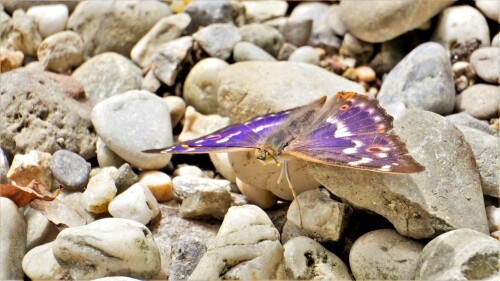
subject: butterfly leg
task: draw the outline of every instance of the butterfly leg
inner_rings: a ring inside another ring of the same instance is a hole
[[[277,182],[279,184],[281,183],[283,179],[283,174],[287,180],[288,184],[289,187],[292,192],[293,197],[298,207],[300,218],[300,227],[303,228],[303,218],[300,204],[293,186],[291,182],[291,181],[288,169],[288,163],[286,160],[283,164],[281,172]]]

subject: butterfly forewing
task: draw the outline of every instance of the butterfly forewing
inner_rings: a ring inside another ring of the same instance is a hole
[[[309,161],[361,169],[375,170],[384,172],[407,173],[422,171],[423,167],[414,160],[409,154],[404,143],[396,136],[390,134],[393,119],[379,106],[378,102],[365,96],[353,93],[339,93],[325,104],[323,111],[310,128],[291,141],[287,147],[283,150],[283,154],[297,157]]]

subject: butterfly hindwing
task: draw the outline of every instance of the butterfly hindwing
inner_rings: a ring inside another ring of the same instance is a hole
[[[353,93],[339,93],[325,104],[323,111],[309,129],[289,143],[282,153],[309,161],[327,164],[361,169],[374,170],[383,172],[408,173],[422,171],[423,167],[414,160],[406,149],[406,145],[396,136],[390,134],[389,132],[393,127],[392,123],[393,118],[384,111],[376,100],[370,99],[366,96]]]

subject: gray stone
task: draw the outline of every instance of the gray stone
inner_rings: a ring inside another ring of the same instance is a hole
[[[288,241],[296,237],[305,236],[306,236],[305,232],[298,226],[292,222],[288,220],[287,220],[284,225],[281,234],[281,243],[284,245]]]
[[[199,112],[203,114],[216,114],[218,110],[217,96],[218,80],[219,73],[229,65],[228,63],[220,59],[214,58],[207,58],[200,61],[192,67],[184,82],[183,93],[183,97],[188,105],[192,106]]]
[[[474,154],[479,171],[483,193],[483,194],[495,197],[500,199],[500,187],[499,176],[500,166],[498,160],[500,157],[500,147],[499,149],[500,139],[496,136],[491,136],[472,128],[459,126],[459,128],[462,132],[466,140],[470,145]]]
[[[336,35],[343,36],[347,33],[347,28],[342,20],[341,15],[342,17],[342,11],[339,4],[333,4],[328,8],[327,19],[327,23],[328,27],[332,29]]]
[[[353,212],[349,205],[332,200],[326,193],[316,189],[312,190],[306,191],[297,196],[297,199],[292,202],[288,210],[287,217],[289,222],[293,222],[295,225],[300,226],[302,231],[309,237],[314,239],[319,242],[334,241],[339,241],[347,224],[350,214]],[[298,209],[297,200],[300,204],[301,209]]]
[[[328,27],[327,22],[328,13],[329,5],[325,3],[317,2],[311,2],[309,3],[305,2],[301,3],[295,7],[290,15],[289,20],[311,20],[313,21],[311,34],[309,40],[308,44],[313,46],[324,45],[324,46],[338,48],[340,45],[340,41],[333,32],[333,30]]]
[[[288,7],[288,3],[286,1],[267,0],[263,1],[247,1],[241,2],[245,8],[245,14],[247,23],[252,23],[256,22],[259,23],[271,19],[283,16],[285,15]]]
[[[123,163],[113,175],[113,179],[117,188],[119,194],[120,193],[124,191],[138,181],[138,175],[134,172],[132,168],[128,163]]]
[[[273,225],[266,213],[259,208],[253,205],[246,205],[230,208],[225,218],[213,243],[209,245],[207,251],[203,256],[188,280],[227,279],[284,279],[277,270],[282,260],[283,248],[279,241],[279,233]]]
[[[4,150],[12,154],[25,153],[34,149],[52,153],[61,149],[69,150],[79,154],[87,160],[95,156],[95,145],[96,137],[93,130],[89,112],[79,103],[65,95],[60,88],[45,75],[20,69],[0,75],[0,124],[0,142]]]
[[[279,31],[272,27],[267,25],[253,23],[255,24],[243,25],[239,30],[242,37],[242,41],[250,42],[263,49],[274,57],[277,57],[279,51],[284,42],[283,35]]]
[[[124,275],[141,279],[153,279],[160,270],[160,256],[158,248],[148,228],[137,222],[125,219],[113,218],[105,218],[84,226],[65,229],[58,236],[54,242],[53,251],[56,260],[64,269],[69,271],[73,279],[93,279],[113,275]]]
[[[89,102],[94,106],[100,102],[108,98],[130,90],[140,89],[142,80],[142,71],[131,61],[120,54],[108,52],[97,55],[88,60],[74,71],[72,76],[80,82],[84,88]]]
[[[9,169],[9,163],[7,158],[2,148],[0,146],[0,183],[3,184],[8,183],[8,180],[6,176]]]
[[[340,13],[342,20],[348,31],[356,37],[362,40],[373,43],[385,42],[411,30],[416,29],[437,14],[444,8],[452,3],[451,1],[436,1],[428,2],[427,5],[419,5],[419,3],[411,1],[406,1],[402,2],[398,1],[391,2],[381,1],[373,1],[369,2],[357,1],[345,1],[340,3]]]
[[[192,1],[185,7],[184,12],[190,15],[192,20],[186,30],[186,34],[191,34],[197,31],[201,27],[207,26],[214,23],[233,23],[238,26],[242,25],[245,20],[245,13],[243,5],[239,2],[226,0],[211,1],[195,0],[197,1]]]
[[[487,47],[478,49],[473,52],[470,57],[470,62],[474,70],[480,78],[489,83],[496,84],[500,84],[500,47]]]
[[[436,26],[432,35],[431,40],[437,42],[443,46],[446,50],[450,50],[456,43],[464,43],[470,40],[476,39],[480,40],[482,46],[489,46],[490,42],[489,28],[485,17],[476,9],[468,5],[462,5],[458,6],[453,6],[445,9],[439,16],[437,26]],[[440,3],[445,6],[449,4],[450,2],[437,1],[436,4]]]
[[[0,197],[0,222],[1,226],[0,231],[0,280],[10,280],[14,279],[23,280],[22,260],[26,250],[26,237],[27,239],[26,225],[22,214],[15,203],[9,199],[4,197]]]
[[[417,267],[416,280],[498,280],[500,277],[500,271],[498,270],[500,251],[500,242],[482,233],[469,229],[460,229],[448,232],[437,237],[427,244],[420,255]]]
[[[91,167],[90,163],[89,163],[79,155],[73,152],[65,150],[59,150],[52,155],[50,162],[50,168],[53,176],[57,183],[61,184],[66,189],[73,191],[83,191],[89,179],[89,175]]]
[[[42,62],[47,69],[60,73],[68,72],[73,68],[79,66],[83,61],[83,41],[77,33],[70,31],[63,31],[54,34],[46,38],[40,45],[37,52],[38,61]]]
[[[146,34],[160,18],[165,17],[171,14],[169,6],[165,3],[154,1],[149,1],[145,2],[137,0],[125,1],[114,0],[112,1],[84,1],[79,4],[70,16],[67,24],[67,28],[80,34],[84,43],[85,57],[92,57],[98,54],[106,52],[115,52],[128,57],[132,48],[142,36]],[[106,36],[101,35],[105,32]]]
[[[315,164],[311,165],[312,172],[316,179],[333,193],[354,207],[370,210],[387,218],[402,235],[418,239],[423,238],[434,237],[444,232],[460,228],[470,228],[484,233],[488,232],[479,174],[472,150],[461,132],[444,118],[436,114],[425,111],[412,109],[396,121],[394,131],[405,141],[410,154],[427,169],[417,174],[386,174]]]
[[[469,114],[466,112],[463,112],[459,113],[446,116],[445,118],[456,126],[460,128],[462,126],[469,127],[480,131],[489,135],[496,136],[498,136],[498,131],[489,126],[488,122],[483,120],[479,120],[473,117]]]
[[[194,270],[196,266],[206,251],[206,245],[202,240],[195,238],[187,237],[180,240],[173,246],[172,257],[172,262],[169,276],[169,280],[176,281],[186,280],[191,274]]]
[[[180,211],[181,216],[185,218],[206,218],[212,217],[218,219],[222,219],[231,205],[230,182],[226,180],[222,180],[203,178],[188,176],[178,176],[173,178],[172,182],[175,195],[182,200]]]
[[[132,165],[144,169],[158,169],[167,165],[172,155],[164,154],[147,154],[142,152],[142,150],[165,147],[173,144],[173,138],[169,111],[167,106],[161,98],[149,92],[143,90],[141,91],[130,91],[123,94],[112,97],[100,103],[94,107],[92,114],[92,121],[97,132],[100,137],[106,144],[110,148],[117,154]],[[123,130],[124,126],[128,130]]]
[[[67,280],[71,277],[68,272],[61,267],[55,258],[52,251],[53,241],[36,247],[30,250],[24,257],[22,261],[22,268],[24,272],[30,279],[35,280]]]
[[[233,49],[236,44],[241,41],[242,38],[237,28],[232,24],[212,24],[201,29],[192,35],[194,39],[208,55],[224,60],[228,59],[231,55]]]
[[[132,49],[130,54],[133,61],[142,67],[148,67],[151,63],[152,56],[158,47],[165,43],[180,37],[191,21],[191,18],[185,12],[162,18],[149,30],[147,34],[142,37]]]
[[[308,63],[314,65],[319,65],[320,60],[319,55],[314,48],[313,48],[309,46],[304,46],[298,48],[292,53],[288,59],[288,61],[301,62]]]
[[[364,88],[358,84],[336,75],[319,67],[308,64],[292,62],[243,62],[230,65],[220,73],[218,97],[220,112],[223,116],[229,116],[233,122],[245,122],[251,118],[300,106],[307,104],[323,96],[332,96],[341,91],[354,91],[360,93],[364,93]]]
[[[457,96],[455,107],[456,107],[456,111],[465,112],[478,119],[487,120],[498,117],[500,109],[500,86],[497,86],[485,84],[476,84],[464,90],[461,94]]]
[[[418,258],[424,246],[422,243],[414,241],[399,234],[395,230],[389,229],[379,229],[365,234],[355,241],[349,253],[349,265],[356,280],[414,280],[416,272]]]
[[[24,211],[24,217],[26,222],[27,230],[27,237],[26,250],[29,251],[33,248],[46,243],[51,242],[55,239],[59,232],[55,225],[51,222],[39,211],[27,206]]]
[[[384,82],[377,97],[382,106],[397,102],[403,102],[409,108],[416,108],[431,111],[443,115],[450,114],[453,110],[455,98],[455,91],[451,65],[448,56],[443,48],[439,45],[435,43],[424,43],[416,48],[411,52],[389,73]]]
[[[285,270],[287,273],[287,279],[294,280],[353,280],[345,263],[336,255],[329,251],[316,241],[307,237],[301,236],[289,240],[284,246],[284,262]]]
[[[343,39],[341,49],[342,54],[348,57],[355,58],[357,63],[362,64],[368,63],[372,59],[374,52],[374,45],[371,43],[365,42],[355,37],[349,33],[346,33]],[[383,49],[376,55],[380,56],[384,56],[383,52],[386,52],[385,48],[381,48]],[[394,60],[390,59],[387,61],[391,62]],[[388,63],[385,60],[384,63]]]
[[[180,72],[183,62],[190,59],[190,53],[193,44],[193,40],[191,36],[185,36],[165,43],[159,46],[156,51],[152,56],[151,62],[153,67],[152,70],[155,76],[164,83],[169,86],[173,86],[178,73]]]
[[[293,20],[287,20],[282,32],[284,37],[285,41],[299,47],[307,44],[312,32],[313,22],[311,19]]]
[[[274,61],[275,59],[274,57],[261,48],[251,43],[247,42],[240,42],[235,45],[233,52],[233,57],[236,62],[249,61]]]
[[[288,43],[284,43],[278,55],[277,59],[281,61],[284,60],[288,60],[288,59],[291,55],[297,48],[295,45]]]

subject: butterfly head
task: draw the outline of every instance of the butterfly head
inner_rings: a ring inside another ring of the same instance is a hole
[[[280,166],[281,165],[274,153],[273,150],[269,149],[260,148],[255,151],[256,157],[263,165],[274,164],[278,166]]]

